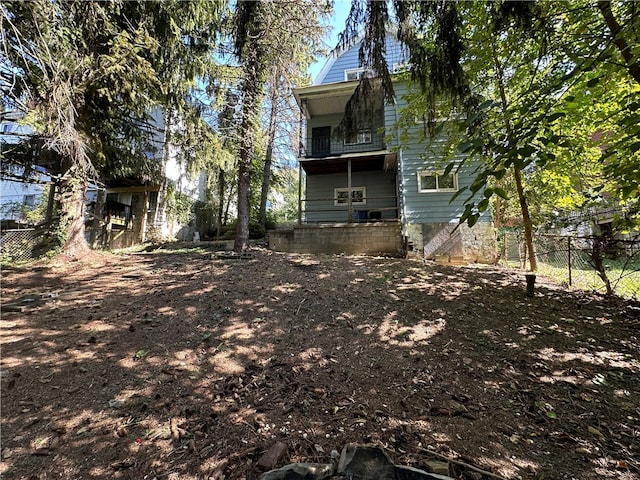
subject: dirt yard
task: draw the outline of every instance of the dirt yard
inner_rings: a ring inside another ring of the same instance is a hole
[[[538,278],[534,298],[526,297],[523,273],[482,266],[446,267],[404,259],[282,254],[257,248],[250,259],[220,258],[203,243],[196,248],[172,247],[133,254],[94,254],[81,261],[2,270],[1,475],[8,479],[256,479],[258,459],[279,440],[288,448],[276,466],[299,462],[331,462],[331,452],[350,442],[383,445],[395,463],[422,468],[433,458],[457,460],[505,479],[640,480],[640,305],[567,289]],[[450,476],[471,479],[494,478],[451,463]]]

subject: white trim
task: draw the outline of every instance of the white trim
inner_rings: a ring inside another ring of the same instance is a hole
[[[351,187],[351,189],[346,187],[342,188],[334,188],[334,206],[340,206],[348,204],[348,196],[343,199],[337,197],[339,193],[349,193],[349,190],[351,190],[351,197],[352,195],[351,205],[366,205],[366,187]],[[362,192],[361,200],[353,200],[353,192]]]
[[[367,76],[372,76],[369,69],[362,67],[357,68],[349,68],[344,70],[344,81],[351,82],[360,81],[364,74],[367,74]],[[355,74],[355,78],[349,78],[349,74]]]
[[[454,192],[458,191],[458,173],[451,172],[447,175],[452,177],[454,186],[451,188],[439,188],[439,179],[444,173],[437,171],[430,171],[426,170],[417,173],[417,184],[419,193],[426,193],[449,192]],[[422,177],[434,177],[436,189],[422,189]]]
[[[391,73],[394,74],[409,72],[412,67],[412,63],[398,62],[392,65],[392,68]]]

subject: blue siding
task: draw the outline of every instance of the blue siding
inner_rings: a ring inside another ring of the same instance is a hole
[[[361,42],[350,48],[333,60],[333,64],[322,79],[318,79],[318,84],[327,84],[345,81],[345,70],[361,68],[358,56]],[[408,56],[400,43],[396,38],[391,35],[387,35],[386,40],[386,52],[387,62],[390,69],[397,63],[405,63]]]
[[[358,52],[359,45],[348,50],[336,59],[332,67],[327,73],[320,83],[323,84],[341,82],[345,81],[345,70],[359,67]]]
[[[443,148],[446,138],[442,136],[431,143],[427,141],[419,142],[424,126],[418,123],[412,127],[402,131],[402,141],[399,153],[400,182],[401,196],[403,207],[403,218],[405,223],[440,223],[458,220],[464,211],[464,200],[470,195],[465,191],[452,202],[453,192],[419,192],[418,183],[419,173],[423,171],[442,171],[451,160],[461,163],[466,157],[458,153],[451,158],[445,158]],[[387,106],[385,110],[385,120],[387,124],[387,131],[394,132],[393,145],[398,147],[398,134],[395,123],[403,107],[407,105],[403,95],[407,90],[405,84],[394,84],[398,106]],[[474,172],[478,165],[478,161],[467,161],[457,170],[459,190],[471,184],[475,177]],[[490,214],[487,210],[479,221],[491,221]]]
[[[306,180],[306,222],[348,222],[348,210],[346,205],[335,206],[333,198],[335,188],[346,188],[348,184],[348,178],[346,173],[342,173],[319,175],[309,175]],[[395,209],[396,205],[396,191],[395,172],[373,171],[352,172],[352,187],[366,187],[366,205],[353,205],[352,210],[357,211],[379,211],[384,219],[394,219],[398,217],[398,213]]]

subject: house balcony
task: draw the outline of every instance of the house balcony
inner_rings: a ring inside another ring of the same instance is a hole
[[[310,141],[301,153],[301,157],[306,158],[319,158],[337,156],[347,154],[380,151],[385,149],[384,136],[376,130],[367,129],[363,129],[340,138],[335,138],[328,132],[321,134],[312,134]]]
[[[293,91],[305,120],[305,132],[301,138],[300,159],[312,159],[350,155],[355,153],[378,152],[385,150],[384,135],[384,109],[382,93],[372,95],[368,106],[355,122],[357,127],[350,127],[350,131],[340,131],[344,128],[342,124],[348,104],[358,85],[358,81],[349,81],[301,88]]]

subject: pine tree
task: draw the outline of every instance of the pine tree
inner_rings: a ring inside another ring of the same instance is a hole
[[[61,173],[56,196],[57,214],[48,248],[61,250],[70,255],[80,255],[88,248],[84,238],[84,193],[89,181],[135,174],[151,177],[159,173],[159,163],[150,161],[148,153],[153,151],[152,130],[149,120],[150,110],[157,106],[178,113],[188,120],[185,92],[213,47],[211,39],[219,27],[216,22],[221,12],[222,2],[136,2],[58,1],[37,0],[21,2],[5,2],[0,8],[3,71],[2,91],[10,107],[27,113],[26,120],[36,132],[32,140],[34,147],[57,155],[56,167]]]

